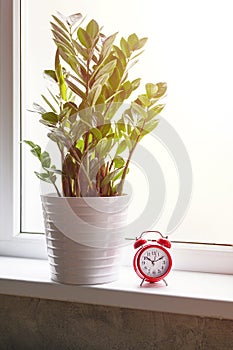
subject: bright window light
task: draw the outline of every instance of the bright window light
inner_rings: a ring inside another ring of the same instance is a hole
[[[55,49],[50,30],[51,15],[58,11],[67,15],[79,12],[91,19],[95,18],[109,35],[118,31],[120,38],[135,32],[140,37],[148,36],[148,42],[138,64],[132,70],[134,78],[142,77],[142,86],[147,82],[165,81],[168,85],[168,93],[166,99],[166,107],[162,113],[163,118],[172,126],[183,141],[192,164],[193,180],[192,198],[186,215],[181,224],[171,235],[171,239],[175,241],[232,244],[233,222],[232,218],[233,198],[233,139],[232,135],[233,119],[233,65],[232,34],[233,30],[232,11],[232,2],[228,0],[219,1],[201,0],[192,1],[178,0],[169,0],[165,1],[151,0],[144,2],[132,0],[124,1],[102,0],[96,1],[92,0],[80,1],[68,0],[64,1],[56,0],[22,0],[22,127],[22,139],[30,139],[44,147],[47,143],[46,129],[38,121],[38,116],[30,112],[33,102],[43,103],[40,96],[46,89],[43,74],[43,69],[53,69]],[[40,183],[33,173],[40,168],[37,160],[33,158],[27,147],[23,145],[22,158],[22,232],[43,232],[43,222],[40,198]],[[174,163],[163,144],[148,136],[141,145],[153,153],[161,167],[167,191],[166,202],[162,213],[155,225],[155,229],[166,231],[179,191],[179,183]],[[140,190],[135,197],[135,206],[130,209],[131,220],[136,215],[140,215],[146,205],[146,197],[150,190],[145,174],[140,167],[135,170],[138,175],[136,182],[134,176],[129,177],[135,192],[140,182]]]

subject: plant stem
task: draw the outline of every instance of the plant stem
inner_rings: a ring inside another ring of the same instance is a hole
[[[57,193],[58,197],[62,197],[60,192],[57,187],[55,183],[53,183],[54,186]]]
[[[132,156],[137,145],[141,136],[141,133],[144,129],[145,123],[145,119],[141,128],[140,134],[138,135],[132,148],[130,152],[129,151],[129,156],[125,165],[124,170],[122,175],[121,180],[118,187],[119,191],[119,195],[122,195],[123,188],[124,184],[128,169]]]

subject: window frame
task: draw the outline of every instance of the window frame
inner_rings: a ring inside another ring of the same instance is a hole
[[[21,105],[19,92],[21,88],[20,61],[21,57],[20,48],[20,0],[0,0],[0,50],[1,56],[0,67],[0,164],[4,164],[0,169],[0,207],[5,209],[0,211],[0,220],[1,224],[0,233],[0,256],[12,256],[41,259],[47,259],[45,238],[43,234],[25,234],[20,232],[20,202],[21,198],[20,189],[20,131]],[[229,274],[233,274],[233,245],[225,245],[180,243],[174,242],[172,252],[175,269],[182,270],[196,271]],[[131,265],[131,258],[130,254],[125,254],[129,257],[125,259],[124,264]]]
[[[3,208],[0,212],[0,220],[1,224],[0,235],[0,255],[42,258],[46,258],[46,248],[44,236],[40,234],[30,235],[20,233],[20,146],[20,101],[20,35],[20,1],[6,0],[0,0],[0,51],[1,55],[0,66],[0,164],[5,165],[0,167],[0,207]]]

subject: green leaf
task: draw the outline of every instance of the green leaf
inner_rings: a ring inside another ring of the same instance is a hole
[[[94,137],[98,140],[101,140],[102,136],[102,134],[100,130],[96,128],[91,128],[90,131],[90,133],[92,133]]]
[[[148,91],[150,95],[150,99],[151,98],[159,99],[160,98],[166,93],[167,89],[167,84],[163,82],[162,82],[155,84],[155,85],[151,83],[146,84],[146,91]]]
[[[98,98],[101,93],[102,89],[102,86],[101,85],[97,85],[93,87],[89,92],[88,98],[88,102],[89,102],[91,106],[94,106]]]
[[[65,79],[66,82],[69,88],[77,95],[83,99],[85,99],[85,94],[78,86],[73,83],[68,79]]]
[[[31,152],[33,155],[40,159],[41,153],[41,148],[40,146],[36,144],[31,141],[27,140],[24,140],[24,143],[28,144],[32,149]]]
[[[87,49],[81,45],[76,41],[73,38],[72,42],[78,52],[79,55],[80,53],[82,57],[83,55],[84,60],[87,60],[89,55],[89,53],[88,49]]]
[[[107,123],[102,126],[100,128],[103,138],[104,137],[109,133],[110,130],[111,132],[111,124],[109,123]]]
[[[96,38],[99,32],[99,27],[98,23],[94,20],[92,19],[88,24],[86,28],[87,33],[89,34],[91,38]]]
[[[62,69],[60,62],[59,55],[59,47],[56,52],[55,59],[55,70],[58,82],[59,82],[59,85],[61,97],[64,100],[66,100],[67,87],[66,86]]]
[[[134,33],[132,34],[128,37],[128,44],[130,48],[131,51],[134,51],[139,41],[139,40],[136,34]]]
[[[118,155],[125,151],[126,147],[127,149],[127,144],[125,140],[124,140],[122,141],[121,141],[117,148],[116,153],[116,155]]]
[[[123,135],[125,138],[126,144],[129,150],[130,152],[131,150],[133,145],[131,140],[130,137],[127,137],[129,136],[123,133]]]
[[[109,75],[111,75],[113,71],[116,66],[117,60],[115,59],[109,62],[99,69],[96,75],[96,79],[97,78],[105,74],[106,72]]]
[[[133,80],[131,83],[131,87],[133,91],[135,90],[140,86],[141,78],[140,78]]]
[[[48,152],[44,151],[41,155],[40,158],[41,164],[43,168],[49,168],[51,164],[51,160]]]
[[[149,121],[157,115],[164,109],[165,105],[163,104],[158,104],[158,105],[154,107],[149,110],[148,115],[146,119],[146,121]]]
[[[39,173],[35,171],[34,172],[39,179],[45,182],[50,183],[51,183],[51,181],[50,177],[48,173]]]
[[[109,153],[112,147],[112,139],[111,139],[104,138],[100,140],[96,146],[96,151],[98,154],[99,158],[100,158],[104,159]]]
[[[54,125],[56,125],[59,119],[58,115],[55,113],[51,112],[47,112],[43,114],[42,115],[42,119],[49,122]]]
[[[118,155],[119,156],[116,156],[113,160],[113,161],[115,168],[122,168],[124,166],[125,162],[125,161],[122,157]]]
[[[126,40],[122,37],[120,41],[120,46],[126,57],[129,58],[130,56],[130,48]]]
[[[106,73],[102,75],[97,79],[96,79],[94,84],[93,84],[92,88],[94,88],[98,85],[101,85],[103,87],[105,85],[109,78],[109,74],[107,73]]]
[[[146,88],[146,92],[147,96],[149,99],[153,97],[153,96],[157,91],[158,89],[156,85],[151,83],[147,83],[145,86]]]
[[[76,57],[75,57],[68,53],[68,54],[64,51],[66,51],[63,46],[63,45],[55,41],[56,44],[59,48],[59,53],[62,58],[72,69],[79,77],[81,77],[80,73],[77,66],[78,66],[79,62],[77,61]],[[85,83],[84,84],[85,86]]]
[[[149,107],[151,105],[151,101],[150,100],[145,94],[142,94],[138,96],[138,100],[141,102],[144,107]]]
[[[104,61],[108,56],[110,53],[112,49],[113,44],[115,40],[117,33],[116,33],[112,35],[108,37],[107,37],[103,43],[103,44],[100,57],[100,62]]]
[[[76,14],[71,14],[73,15],[68,16],[66,20],[68,25],[71,26],[75,25],[77,22],[81,20],[82,16],[82,14],[80,13],[74,13]]]
[[[119,47],[114,45],[113,47],[115,51],[115,53],[119,59],[121,63],[123,69],[127,68],[126,67],[126,57],[124,53]]]
[[[134,112],[140,117],[145,118],[143,119],[147,118],[147,113],[144,108],[135,102],[132,102],[131,107],[133,112]]]
[[[52,30],[53,36],[54,36],[54,40],[57,44],[61,43],[62,45],[65,49],[65,50],[69,52],[70,54],[75,55],[75,51],[73,47],[67,39],[63,37],[60,33]]]
[[[112,74],[109,79],[109,82],[113,90],[116,90],[118,87],[121,80],[121,76],[118,68],[116,66]]]
[[[33,108],[34,108],[36,112],[41,114],[46,113],[46,111],[43,107],[36,103],[33,103]]]
[[[55,166],[53,167],[47,169],[45,169],[51,173],[55,173],[59,175],[64,175],[64,173],[60,170],[55,168]]]
[[[50,22],[53,29],[52,31],[53,33],[53,30],[58,33],[67,40],[69,41],[70,40],[69,33],[68,35],[67,30],[63,30],[65,29],[58,26],[58,25],[52,22]]]
[[[142,48],[146,43],[148,39],[149,38],[143,37],[145,38],[139,39],[138,43],[134,46],[134,50],[138,50]]]
[[[53,81],[57,82],[57,79],[56,74],[54,70],[44,70],[44,76],[48,78]]]
[[[43,99],[51,109],[55,114],[57,112],[55,108],[54,107],[47,98],[43,95],[40,96],[43,98]],[[44,112],[43,114],[45,114]]]
[[[58,24],[63,30],[64,28],[64,31],[68,32],[68,30],[64,23],[57,17],[53,15],[52,16],[53,18]]]
[[[159,120],[157,118],[156,120],[152,120],[146,123],[143,129],[143,135],[147,134],[154,130],[158,125],[159,124]]]
[[[102,181],[100,185],[101,187],[102,188],[106,186],[107,184],[113,180],[115,180],[117,175],[123,170],[120,168],[118,169],[116,169],[108,174]]]
[[[90,49],[92,46],[92,40],[90,36],[87,31],[86,32],[83,28],[79,27],[77,33],[78,38],[81,44],[88,49]]]

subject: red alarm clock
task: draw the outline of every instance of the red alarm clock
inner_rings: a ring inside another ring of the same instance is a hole
[[[134,269],[137,274],[142,280],[140,285],[141,287],[144,281],[152,283],[162,280],[167,284],[164,279],[170,271],[172,266],[172,259],[170,254],[167,249],[171,247],[171,242],[158,231],[144,231],[136,240],[134,244],[134,248],[139,250],[135,254],[133,262]],[[160,238],[156,239],[145,240],[142,236],[150,232],[152,232],[160,235]],[[155,243],[150,244],[148,241]]]

